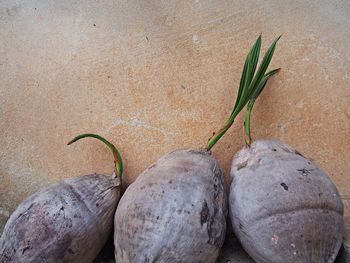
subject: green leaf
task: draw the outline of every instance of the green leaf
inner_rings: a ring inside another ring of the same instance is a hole
[[[264,76],[267,69],[271,61],[277,42],[280,38],[282,36],[279,36],[279,37],[275,39],[265,54],[263,59],[255,76],[249,88],[250,95],[251,94],[252,94],[259,84]]]
[[[257,39],[255,43],[252,47],[247,56],[245,62],[241,78],[240,83],[239,89],[237,97],[236,102],[231,114],[232,115],[237,107],[240,101],[246,99],[241,97],[243,96],[247,94],[246,90],[249,86],[253,78],[256,68],[257,65],[260,52],[261,44],[261,34]]]
[[[250,104],[254,104],[255,101],[262,91],[266,85],[269,78],[275,74],[279,72],[280,68],[278,68],[273,70],[272,70],[265,74],[261,81],[260,82],[254,90],[250,98],[250,102],[249,100],[248,105]]]
[[[269,77],[279,72],[281,68],[277,68],[277,69],[272,70],[265,74],[264,77],[267,77],[265,76]]]
[[[251,54],[251,58],[249,62],[250,62],[251,66],[251,70],[248,74],[249,80],[247,83],[247,85],[251,85],[250,84],[254,76],[258,62],[261,46],[261,35],[260,35],[257,40],[253,48],[253,52]]]
[[[256,99],[260,94],[262,90],[263,90],[266,85],[267,81],[269,77],[267,76],[265,77],[263,77],[263,78],[254,90],[250,98],[250,102],[249,100],[248,105],[251,104],[255,104],[254,103]],[[254,105],[250,106],[252,107]]]

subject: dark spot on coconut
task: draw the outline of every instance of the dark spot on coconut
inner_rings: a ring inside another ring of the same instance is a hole
[[[169,180],[169,184],[172,184],[173,182],[173,180]]]
[[[25,246],[27,247],[24,247],[22,251],[22,256],[25,252],[26,251],[31,248],[30,247],[30,246]]]
[[[162,190],[162,194],[166,193],[164,192],[166,191]]]
[[[99,207],[99,203],[96,203],[96,207]]]
[[[299,171],[301,175],[306,176],[311,173],[311,170],[304,168],[300,169],[297,169],[298,173]]]
[[[155,163],[151,165],[148,169],[149,170],[154,168],[158,165]]]
[[[284,190],[288,191],[288,186],[284,183],[279,184],[284,188]]]
[[[156,219],[159,220],[159,216],[157,216]]]
[[[179,214],[181,214],[182,210],[178,209],[177,212]]]
[[[200,221],[201,225],[202,225],[208,221],[209,219],[209,210],[208,205],[206,201],[204,201],[201,212],[200,213]]]
[[[68,252],[71,254],[75,254],[75,252],[70,248],[68,248]]]
[[[245,161],[242,163],[237,164],[237,171],[241,170],[241,169],[246,167],[248,162],[249,161]]]
[[[217,222],[219,213],[219,206],[221,198],[220,192],[223,190],[220,186],[216,186],[218,187],[214,187],[213,201],[214,205],[214,210],[212,215],[209,215],[209,210],[208,208],[208,213],[207,228],[208,236],[209,238],[207,242],[208,244],[213,245],[219,248],[221,245],[221,237],[220,228],[216,222]]]
[[[28,208],[27,211],[31,210],[36,203],[32,203]],[[22,212],[19,216],[20,218],[22,216]]]
[[[220,247],[220,241],[221,237],[219,233],[218,232],[217,225],[213,224],[215,223],[215,220],[218,210],[216,207],[214,210],[214,214],[210,219],[209,223],[207,225],[207,229],[209,238],[207,242],[208,244],[218,246],[216,247]]]
[[[300,156],[305,158],[299,151],[295,150],[294,153]]]
[[[140,189],[141,190],[145,189],[145,186],[141,186]]]
[[[273,148],[272,151],[277,151],[277,149]]]

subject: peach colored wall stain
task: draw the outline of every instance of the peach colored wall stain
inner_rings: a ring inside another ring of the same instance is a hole
[[[176,148],[193,147],[204,147],[211,133],[222,125],[229,114],[235,98],[245,55],[259,33],[263,32],[263,45],[264,51],[275,36],[283,34],[272,63],[272,67],[282,67],[282,71],[274,77],[255,106],[252,124],[254,138],[274,137],[283,140],[311,158],[327,171],[340,190],[346,205],[348,233],[350,229],[349,219],[350,177],[350,108],[350,3],[346,1],[260,1],[103,1],[21,1],[5,0],[0,3],[0,150],[0,225],[4,224],[9,215],[24,198],[42,187],[68,177],[95,172],[111,173],[113,168],[112,157],[106,148],[97,141],[87,140],[69,147],[65,144],[75,135],[86,132],[98,133],[114,142],[123,154],[125,165],[125,184],[131,183],[139,173],[162,155]],[[213,150],[225,171],[227,182],[232,156],[243,144],[241,117]]]

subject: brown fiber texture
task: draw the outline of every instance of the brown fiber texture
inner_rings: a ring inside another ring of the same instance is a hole
[[[113,228],[113,217],[120,195],[120,179],[109,176],[93,174],[68,179],[34,194],[22,202],[12,215],[5,226],[3,234],[0,240],[0,263],[6,263],[82,263],[88,263],[93,261],[105,243]]]
[[[335,259],[342,244],[344,227],[343,216],[343,204],[340,196],[335,186],[326,173],[312,162],[286,144],[273,140],[258,140],[253,142],[250,147],[246,147],[239,151],[234,158],[231,172],[232,182],[230,190],[229,203],[230,214],[234,231],[244,248],[257,263],[274,263],[317,262],[332,263]]]
[[[117,263],[170,262],[199,262],[215,263],[224,241],[226,230],[226,219],[227,209],[226,194],[224,189],[222,172],[217,161],[211,154],[204,150],[177,150],[164,156],[142,173],[137,179],[126,191],[121,199],[115,215],[115,231],[114,235],[115,257]]]

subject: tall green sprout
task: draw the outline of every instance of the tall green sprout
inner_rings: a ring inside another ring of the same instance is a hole
[[[265,86],[269,77],[278,72],[279,69],[272,70],[266,73],[268,67],[271,61],[277,42],[281,36],[280,36],[274,40],[266,52],[258,69],[257,68],[261,46],[261,35],[260,35],[250,50],[246,58],[241,78],[236,101],[232,111],[229,117],[222,128],[213,134],[213,135],[208,141],[206,149],[209,150],[213,147],[233,124],[234,120],[239,113],[247,104],[249,101],[250,107],[248,104],[248,111],[251,112],[253,106],[256,99],[260,94],[262,90]],[[245,129],[250,139],[250,113],[247,116]]]

